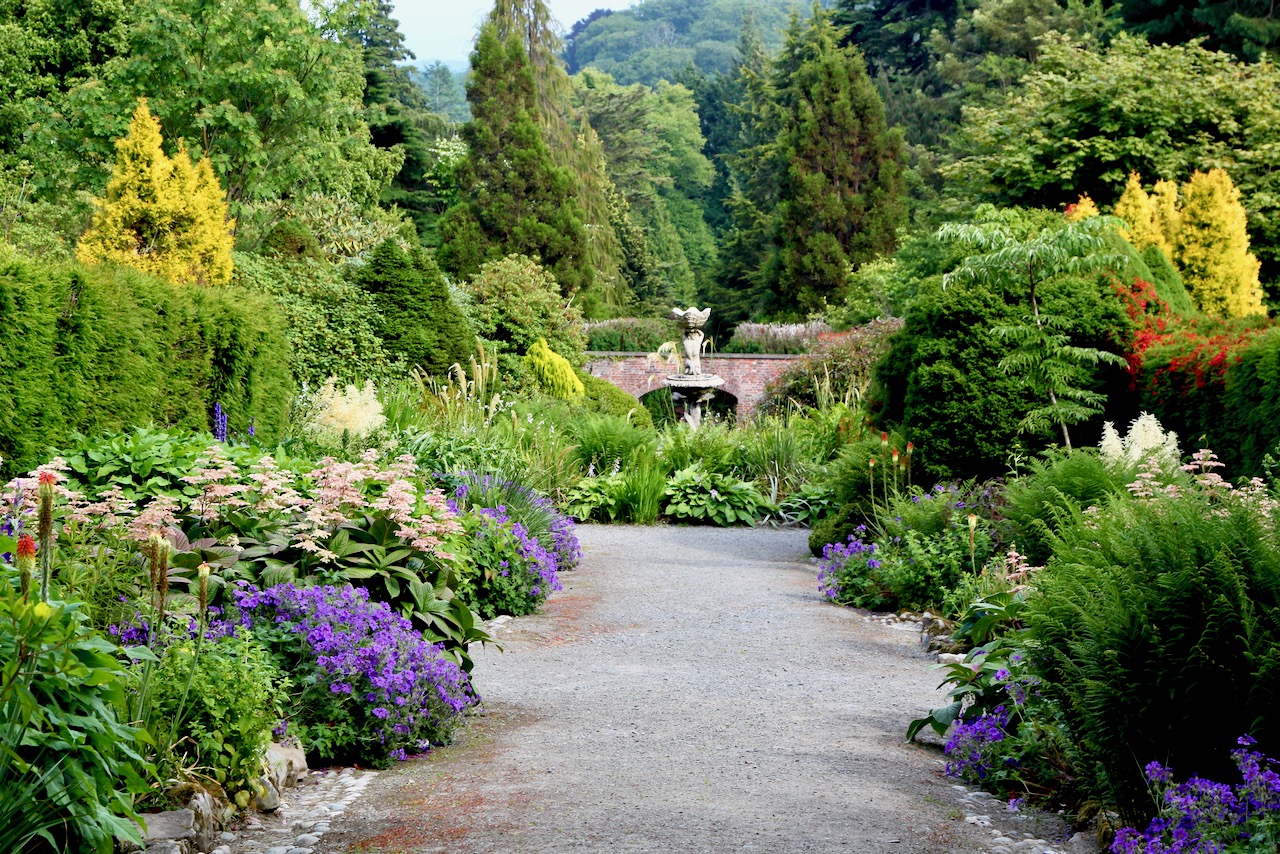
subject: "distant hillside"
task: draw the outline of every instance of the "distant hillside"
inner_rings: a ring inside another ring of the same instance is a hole
[[[792,9],[807,18],[812,8],[811,0],[646,0],[628,9],[614,12],[598,10],[575,24],[567,36],[565,58],[572,74],[589,65],[611,74],[619,84],[641,83],[652,85],[661,79],[672,79],[691,63],[704,73],[729,71],[737,57],[737,47],[745,12],[751,10],[766,46],[773,52],[780,46]]]

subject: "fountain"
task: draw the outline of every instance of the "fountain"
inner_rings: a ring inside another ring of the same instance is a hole
[[[684,419],[696,430],[701,423],[703,404],[710,400],[716,388],[724,384],[724,379],[715,375],[702,373],[700,359],[702,346],[705,335],[703,329],[709,317],[710,307],[699,311],[695,306],[683,310],[673,307],[669,316],[678,323],[682,333],[683,365],[680,374],[668,376],[663,383],[671,388],[674,400],[684,400]]]

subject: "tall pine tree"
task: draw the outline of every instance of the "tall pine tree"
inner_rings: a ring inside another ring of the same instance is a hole
[[[438,222],[442,243],[437,256],[445,270],[459,276],[473,276],[485,262],[516,253],[536,257],[553,275],[566,295],[591,286],[594,272],[588,256],[588,241],[582,208],[574,195],[574,181],[570,171],[555,163],[538,119],[538,93],[529,54],[523,41],[513,33],[504,38],[492,20],[483,26],[471,59],[472,72],[467,88],[473,118],[461,131],[469,152],[455,174],[461,198]]]
[[[849,271],[896,247],[896,229],[905,222],[900,133],[886,126],[883,103],[856,48],[839,48],[839,34],[827,13],[817,6],[805,30],[793,26],[781,56],[776,60],[774,87],[783,116],[773,158],[779,171],[777,250],[771,277],[786,309],[807,312],[823,310],[829,298],[841,296]]]
[[[553,162],[568,173],[587,233],[587,260],[593,272],[594,289],[586,301],[621,308],[626,299],[622,270],[625,263],[623,247],[611,224],[609,194],[611,182],[605,172],[606,159],[601,143],[583,114],[572,107],[572,84],[560,56],[563,44],[544,0],[497,0],[486,22],[496,27],[500,39],[515,38],[522,44],[527,56],[536,95],[536,105],[532,113],[541,128]]]

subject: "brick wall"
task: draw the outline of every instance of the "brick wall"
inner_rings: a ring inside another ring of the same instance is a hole
[[[716,374],[726,380],[721,389],[737,398],[737,414],[741,417],[748,417],[760,402],[767,384],[782,373],[791,363],[804,356],[794,355],[712,354],[701,357],[702,370],[706,373]],[[608,381],[638,397],[654,390],[664,388],[663,379],[675,371],[671,365],[650,363],[645,354],[589,351],[585,370],[594,376]]]

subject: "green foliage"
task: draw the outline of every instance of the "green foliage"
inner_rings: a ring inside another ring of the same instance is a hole
[[[162,495],[189,500],[201,494],[200,486],[182,480],[197,468],[197,463],[215,441],[210,434],[139,427],[129,432],[90,437],[74,433],[58,452],[68,465],[67,475],[77,490],[95,498],[110,489],[119,488],[122,498],[135,502]],[[261,455],[244,446],[227,446],[226,451],[244,465]]]
[[[666,502],[662,514],[676,522],[714,524],[722,527],[738,524],[753,525],[772,511],[772,505],[753,485],[733,477],[708,471],[696,463],[673,474],[665,490]]]
[[[838,33],[829,15],[815,6],[813,17],[804,32],[793,22],[785,48],[774,64],[774,91],[781,116],[773,157],[778,175],[777,254],[771,262],[783,311],[822,311],[828,301],[843,297],[849,271],[897,247],[897,228],[906,221],[902,197],[901,133],[888,127],[879,93],[868,77],[862,55],[854,48],[838,48]]]
[[[617,11],[597,11],[575,23],[568,37],[568,58],[571,74],[589,66],[611,74],[623,84],[642,83],[652,86],[671,78],[673,73],[691,64],[705,74],[725,74],[733,69],[737,37],[749,15],[755,21],[772,50],[780,45],[788,14],[796,5],[790,0],[773,0],[748,6],[732,0],[715,0],[694,5],[666,0],[645,0],[631,8]]]
[[[471,117],[466,100],[466,93],[462,77],[453,73],[443,62],[436,61],[426,67],[410,69],[413,79],[422,91],[427,109],[446,118],[453,124],[463,124]]]
[[[1150,246],[1142,251],[1142,258],[1151,275],[1146,279],[1153,284],[1157,296],[1164,301],[1173,312],[1180,315],[1190,315],[1194,310],[1190,295],[1187,290],[1180,274],[1167,255],[1158,246]]]
[[[803,483],[780,503],[778,509],[778,518],[782,523],[815,528],[838,508],[830,488],[825,481],[810,482]],[[823,542],[817,549],[820,554]]]
[[[1272,734],[1280,683],[1280,549],[1265,509],[1254,497],[1231,495],[1202,467],[1195,486],[1182,479],[1176,496],[1156,492],[1149,498],[1113,502],[1064,529],[1049,565],[1036,577],[1038,595],[1028,600],[1025,617],[1035,643],[1043,691],[1057,701],[1085,760],[1078,766],[1093,794],[1119,806],[1123,817],[1140,819],[1153,810],[1142,768],[1155,759],[1177,768],[1192,768],[1208,779],[1222,779],[1228,751],[1241,733]]]
[[[403,251],[395,241],[389,239],[377,247],[355,274],[355,281],[372,297],[376,312],[376,330],[390,356],[399,358],[430,376],[443,376],[453,364],[464,362],[475,349],[475,339],[459,309],[450,297],[443,275],[429,256],[420,252],[413,257]]]
[[[669,474],[698,464],[708,472],[719,474],[729,474],[734,472],[740,461],[741,447],[737,436],[732,428],[722,422],[705,421],[696,431],[685,422],[681,421],[666,426],[659,436],[658,457],[665,465]]]
[[[588,322],[586,326],[586,350],[653,353],[674,335],[670,321],[647,318],[616,318],[607,320]]]
[[[346,22],[338,20],[343,8],[325,8],[312,17],[298,4],[235,0],[212,7],[201,0],[145,0],[131,5],[126,50],[102,67],[97,84],[77,88],[66,113],[74,126],[55,125],[63,149],[92,169],[109,157],[110,141],[122,135],[122,123],[140,96],[148,96],[168,136],[210,160],[234,209],[242,202],[323,194],[350,200],[361,210],[372,206],[401,166],[403,151],[377,149],[371,143],[362,101],[362,53],[349,42],[336,36]]]
[[[306,259],[313,261],[322,260],[323,254],[314,234],[302,221],[290,218],[275,224],[267,234],[260,247],[260,251],[263,255],[290,260]]]
[[[461,199],[438,223],[443,242],[438,257],[444,269],[460,277],[475,276],[485,264],[515,253],[540,259],[566,296],[592,285],[593,269],[587,262],[588,244],[584,211],[574,196],[572,173],[555,163],[538,116],[538,94],[528,49],[516,34],[503,38],[492,21],[483,27],[474,52],[467,92],[474,116],[461,132],[469,151],[456,172]],[[521,163],[520,169],[509,168],[509,163]]]
[[[581,363],[583,350],[582,319],[576,307],[562,296],[548,270],[529,258],[513,255],[483,265],[467,287],[472,303],[472,317],[477,333],[486,346],[495,351],[504,376],[518,373],[522,365],[519,359],[539,340],[545,340],[550,348],[575,364]]]
[[[814,407],[839,400],[849,402],[861,400],[870,387],[875,367],[888,351],[892,335],[902,328],[903,322],[896,318],[883,318],[841,334],[834,335],[819,343],[810,355],[789,365],[766,389],[758,408],[767,413],[780,412],[789,406]]]
[[[609,382],[578,369],[574,372],[583,385],[586,405],[594,412],[629,418],[639,428],[644,429],[653,427],[653,419],[647,408],[636,398]]]
[[[921,281],[919,298],[909,308],[902,332],[893,337],[889,352],[879,365],[874,391],[880,420],[898,424],[923,449],[921,481],[973,475],[984,479],[1003,474],[1006,460],[1024,440],[1033,450],[1051,441],[1051,432],[1021,437],[1025,415],[1050,403],[1045,386],[1036,387],[1028,378],[1001,369],[1009,351],[990,331],[994,328],[1026,325],[1025,317],[1036,313],[1072,318],[1073,330],[1066,346],[1113,352],[1131,325],[1110,284],[1110,269],[1126,270],[1139,256],[1118,237],[1104,247],[1118,252],[1106,274],[1093,278],[1068,273],[1077,266],[1097,268],[1105,258],[1077,254],[1072,230],[1050,212],[1014,211],[992,215],[979,228],[954,230],[988,240],[986,252],[959,266],[946,288],[937,278]],[[1119,393],[1128,383],[1119,367],[1082,374],[1072,384],[1098,394]],[[1013,256],[1044,246],[1047,254],[1017,277],[1012,271]]]
[[[392,360],[377,332],[380,325],[374,297],[342,276],[338,268],[324,261],[302,257],[291,261],[286,254],[276,258],[237,252],[234,282],[245,290],[270,296],[285,321],[285,332],[290,344],[290,366],[297,381],[316,389],[332,376],[341,382],[357,383],[369,379],[380,381],[393,372]]]
[[[26,795],[28,799],[4,806],[8,818],[0,832],[6,850],[20,851],[43,848],[40,838],[52,849],[110,853],[116,837],[142,844],[131,796],[146,790],[142,749],[149,739],[145,732],[121,722],[119,713],[124,707],[127,679],[119,657],[120,650],[91,630],[78,603],[27,603],[18,595],[12,569],[6,566],[0,584],[0,725],[0,791],[10,796]]]
[[[1088,379],[1087,370],[1101,363],[1126,364],[1119,355],[1093,347],[1083,347],[1070,344],[1071,319],[1042,312],[1037,292],[1047,279],[1066,274],[1078,275],[1118,268],[1122,260],[1103,254],[1105,231],[1118,225],[1116,221],[1098,216],[1055,226],[1051,224],[1023,236],[997,222],[945,225],[938,235],[976,248],[979,253],[966,258],[959,268],[943,276],[943,287],[961,280],[993,283],[1017,294],[1021,290],[1032,312],[1019,323],[997,325],[990,332],[996,339],[1013,343],[1015,349],[999,362],[1000,370],[1025,377],[1035,392],[1049,400],[1030,410],[1018,425],[1021,432],[1038,433],[1055,424],[1061,428],[1065,446],[1071,448],[1068,426],[1099,414],[1106,396],[1079,386]]]
[[[1266,94],[1276,90],[1280,73],[1271,63],[1244,64],[1196,45],[1153,45],[1123,33],[1104,49],[1049,39],[1041,47],[1038,63],[994,105],[971,108],[965,120],[965,155],[944,173],[967,183],[986,197],[1009,203],[1056,207],[1085,193],[1100,201],[1118,198],[1130,172],[1171,180],[1186,180],[1194,170],[1216,163],[1226,163],[1248,213],[1252,246],[1267,267],[1264,278],[1272,277],[1280,246],[1276,196],[1278,169],[1274,145],[1277,103]]]
[[[486,620],[501,615],[521,616],[535,612],[551,591],[538,589],[539,577],[521,551],[521,542],[513,532],[511,525],[478,513],[468,515],[464,523],[469,544],[469,563],[458,581],[458,598]]]
[[[741,459],[743,476],[756,482],[766,489],[771,504],[776,504],[804,483],[808,472],[810,455],[804,434],[795,428],[796,417],[788,420],[776,417],[756,420],[743,430]]]
[[[234,433],[245,434],[253,417],[257,434],[268,441],[280,434],[294,390],[281,318],[269,301],[238,288],[179,288],[123,268],[85,268],[77,264],[49,265],[13,259],[0,263],[0,316],[10,333],[0,351],[0,455],[14,468],[33,468],[48,447],[65,443],[72,432],[99,433],[147,421],[190,429],[205,427],[216,402],[221,402]]]
[[[1006,529],[1004,538],[1011,543],[1035,565],[1044,565],[1051,555],[1054,538],[1064,523],[1069,524],[1077,512],[1086,508],[1105,504],[1109,497],[1123,494],[1127,484],[1133,480],[1134,471],[1128,466],[1108,463],[1092,449],[1051,451],[1033,460],[1022,475],[1010,481],[1005,490],[1002,512]]]
[[[525,361],[531,374],[542,390],[553,397],[571,401],[581,399],[585,393],[585,387],[568,360],[551,350],[543,339],[538,339],[525,355]]]
[[[172,644],[162,652],[160,663],[150,677],[152,719],[165,729],[153,734],[172,743],[175,760],[216,781],[233,799],[239,792],[255,793],[272,730],[282,718],[281,699],[287,687],[283,676],[254,640],[232,636],[212,641],[189,640]]]
[[[640,451],[653,445],[656,438],[652,429],[643,427],[622,416],[600,413],[584,413],[567,426],[577,445],[574,452],[583,468],[593,468],[598,472],[626,465]]]
[[[620,522],[647,525],[654,524],[658,519],[667,487],[666,471],[650,454],[641,453],[625,468],[614,473],[585,478],[569,491],[565,505],[568,513],[578,519],[605,522]]]

